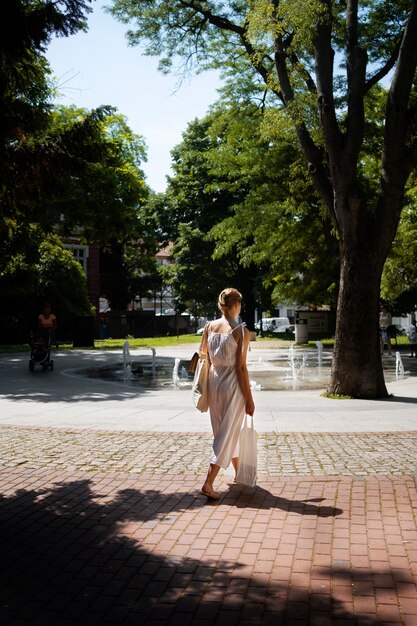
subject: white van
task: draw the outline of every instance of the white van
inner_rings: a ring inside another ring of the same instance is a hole
[[[264,332],[268,332],[281,333],[289,332],[293,330],[293,326],[291,325],[288,317],[272,317],[270,318],[262,318],[262,327]],[[255,329],[260,330],[260,321],[255,324]]]

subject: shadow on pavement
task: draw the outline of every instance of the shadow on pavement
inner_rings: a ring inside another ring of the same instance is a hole
[[[379,621],[371,615],[354,616],[331,588],[330,579],[345,577],[347,587],[371,575],[366,570],[352,571],[348,567],[320,568],[320,577],[326,590],[289,586],[286,580],[272,582],[268,576],[248,574],[248,568],[228,558],[190,558],[185,551],[183,556],[170,556],[168,549],[146,550],[133,535],[132,527],[146,529],[172,524],[178,511],[200,510],[202,519],[208,514],[200,496],[184,492],[164,495],[155,491],[143,492],[131,489],[103,494],[94,492],[89,479],[55,485],[52,489],[24,490],[0,499],[1,561],[0,622],[2,626],[18,624],[42,625],[147,624],[154,620],[159,624],[192,623],[221,624],[255,623],[270,624],[347,624],[376,625]],[[293,502],[273,496],[264,490],[256,489],[249,495],[243,490],[230,497],[231,503],[243,510],[263,502],[262,509],[274,506],[309,515],[322,515],[321,507],[303,502]],[[324,506],[325,515],[336,515],[339,510]]]
[[[227,504],[242,509],[254,508],[259,510],[278,509],[302,515],[311,515],[319,517],[328,517],[340,515],[344,512],[342,509],[330,506],[317,506],[308,502],[319,502],[323,500],[322,498],[310,500],[290,500],[279,496],[275,496],[267,490],[260,487],[252,488],[243,487],[239,485],[231,485],[229,492],[222,498],[222,503]]]
[[[79,352],[69,354],[62,353],[54,356],[54,371],[37,368],[32,372],[28,368],[29,356],[20,354],[0,357],[0,397],[13,401],[29,401],[42,403],[59,402],[76,402],[85,401],[98,402],[116,400],[127,400],[143,397],[155,391],[159,387],[132,385],[121,380],[110,380],[97,376],[87,377],[88,367],[94,367],[98,371],[112,364],[123,369],[121,352],[109,352],[92,354]],[[167,367],[174,368],[175,358],[168,359],[164,356],[164,361],[171,361]],[[169,391],[182,393],[173,387],[165,387]]]
[[[392,394],[387,399],[387,401],[402,403],[406,403],[417,404],[417,398],[413,397],[399,396]]]

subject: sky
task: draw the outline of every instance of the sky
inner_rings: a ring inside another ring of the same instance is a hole
[[[104,6],[109,5],[111,0],[97,0],[92,4],[93,12],[88,17],[88,32],[74,35],[67,38],[54,38],[48,48],[46,55],[57,81],[60,95],[57,101],[61,104],[78,106],[91,109],[103,104],[115,106],[120,114],[126,115],[129,126],[133,132],[143,137],[147,146],[148,161],[142,165],[149,186],[156,191],[164,191],[166,186],[166,175],[170,173],[170,150],[181,142],[182,134],[193,119],[203,117],[211,104],[217,99],[217,89],[221,83],[216,72],[207,72],[190,78],[178,86],[178,78],[174,75],[163,76],[157,69],[158,58],[142,56],[140,48],[128,46],[125,36],[128,27],[103,11]]]

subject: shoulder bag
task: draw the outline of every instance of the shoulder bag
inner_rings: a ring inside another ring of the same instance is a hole
[[[208,386],[209,364],[208,355],[201,351],[208,328],[208,324],[206,324],[200,346],[199,352],[194,354],[191,360],[190,369],[192,371],[191,367],[195,367],[195,372],[192,387],[192,394],[193,402],[197,409],[203,412],[207,412],[208,408]]]
[[[208,376],[209,366],[208,359],[204,356],[200,356],[197,365],[192,386],[192,396],[194,404],[198,410],[205,413],[208,409]]]

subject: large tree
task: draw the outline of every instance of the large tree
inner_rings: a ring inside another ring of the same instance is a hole
[[[399,223],[406,182],[416,164],[416,129],[417,1],[367,0],[306,0],[300,3],[289,0],[239,0],[226,3],[220,0],[113,0],[113,14],[133,26],[128,37],[133,44],[148,41],[147,53],[162,56],[161,69],[169,69],[175,59],[180,57],[201,67],[224,67],[229,77],[242,69],[244,59],[251,72],[255,72],[282,106],[281,116],[292,124],[308,166],[308,171],[337,232],[341,267],[335,349],[329,391],[359,397],[375,398],[387,396],[378,344],[378,307],[382,269]],[[378,170],[369,176],[362,166],[363,141],[367,124],[364,100],[376,85],[384,79],[389,82],[386,100],[384,128],[376,148],[379,159]]]

